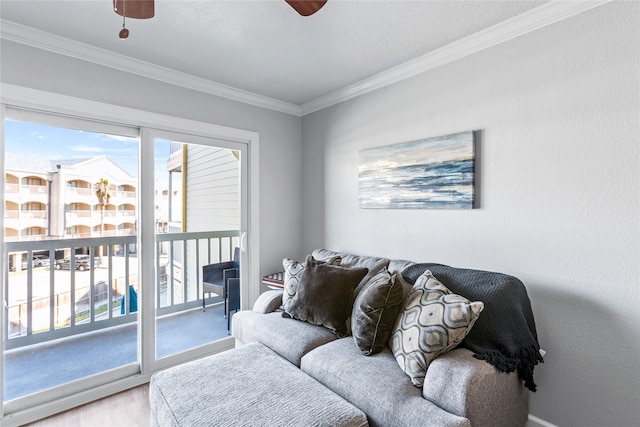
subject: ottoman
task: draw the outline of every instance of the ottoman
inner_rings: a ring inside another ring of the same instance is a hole
[[[151,425],[163,427],[174,426],[188,427],[199,426],[295,426],[358,427],[368,425],[366,414],[260,343],[252,343],[228,351],[171,368],[153,375],[150,382]]]

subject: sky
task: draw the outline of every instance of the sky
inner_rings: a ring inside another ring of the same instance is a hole
[[[139,145],[137,139],[113,135],[48,126],[8,120],[5,123],[5,151],[10,153],[41,157],[52,160],[86,159],[99,156],[107,156],[113,161],[133,176],[138,177],[138,151]],[[166,174],[166,161],[169,155],[169,145],[168,141],[158,142],[155,148],[155,166],[157,178],[163,178]]]
[[[366,149],[360,151],[359,171],[384,169],[418,165],[423,165],[460,160],[473,159],[474,155],[473,131],[459,133],[419,140]]]

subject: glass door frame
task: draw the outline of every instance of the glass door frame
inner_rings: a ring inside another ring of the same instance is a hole
[[[139,208],[140,226],[138,230],[138,242],[140,250],[139,269],[141,277],[155,278],[155,236],[154,221],[143,219],[154,218],[153,188],[155,184],[153,174],[153,135],[166,132],[238,143],[246,146],[246,168],[241,190],[246,202],[240,231],[244,249],[242,260],[244,278],[241,290],[241,309],[246,309],[256,300],[260,293],[259,267],[260,253],[259,208],[259,134],[256,132],[170,116],[7,84],[0,84],[0,118],[2,125],[0,132],[0,169],[4,172],[4,132],[5,106],[28,109],[66,116],[140,128]],[[62,394],[56,389],[45,391],[35,399],[29,396],[5,403],[0,386],[0,424],[8,426],[18,426],[148,382],[152,374],[158,370],[233,347],[233,339],[229,338],[160,360],[155,361],[155,307],[152,293],[146,292],[140,296],[140,315],[138,319],[139,364],[134,369],[130,366],[126,377],[119,373],[113,377],[109,371],[81,384],[75,382]],[[0,236],[0,273],[8,268],[4,251],[4,232]],[[5,320],[4,313],[0,318],[0,355],[4,355],[4,340]],[[5,301],[3,282],[0,288],[0,300]],[[4,217],[0,218],[0,225],[4,231]],[[0,369],[0,384],[3,384],[3,375]],[[0,195],[5,194],[2,187]]]
[[[240,254],[241,299],[248,291],[246,284],[249,273],[248,253],[241,237],[246,233],[248,216],[247,212],[248,200],[247,188],[248,174],[248,144],[187,133],[148,128],[143,129],[141,147],[145,148],[141,155],[141,176],[146,178],[150,175],[154,176],[154,149],[156,140],[165,140],[198,145],[231,149],[240,152],[240,244],[241,248]],[[142,292],[141,300],[144,311],[143,317],[147,317],[150,310],[153,314],[153,321],[146,319],[144,323],[148,328],[141,335],[143,339],[148,341],[146,348],[143,344],[140,350],[142,355],[143,365],[154,371],[166,368],[189,360],[232,348],[235,344],[234,339],[230,337],[211,343],[161,358],[157,358],[155,353],[157,346],[155,339],[151,344],[150,336],[157,337],[156,330],[156,305],[157,297],[154,292]],[[146,212],[150,212],[155,215],[154,182],[140,184],[148,191],[140,191],[139,207]],[[155,236],[156,232],[153,221],[148,221],[142,225],[141,235],[145,236],[142,243],[141,252],[155,252],[156,244]],[[140,267],[147,273],[146,277],[155,277],[157,270],[156,259],[154,255],[152,267],[145,264],[150,261],[147,257],[142,257]],[[152,169],[151,174],[145,172],[150,168]],[[149,276],[152,270],[154,276]],[[150,232],[153,237],[148,238]],[[150,189],[145,185],[151,185]]]

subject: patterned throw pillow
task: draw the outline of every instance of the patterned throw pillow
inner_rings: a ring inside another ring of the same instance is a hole
[[[286,258],[283,259],[284,275],[284,290],[282,300],[283,305],[295,294],[298,288],[301,276],[304,271],[304,264],[297,261]]]
[[[403,287],[395,274],[391,275],[385,268],[366,283],[356,298],[351,317],[352,335],[357,346],[365,356],[376,354],[384,349],[392,332],[398,314],[403,304]]]
[[[414,386],[422,387],[428,366],[439,355],[445,353],[458,345],[465,337],[472,327],[484,307],[481,301],[471,302],[462,296],[454,294],[433,276],[430,270],[426,270],[416,281],[410,293],[405,301],[404,310],[397,318],[390,344],[394,356],[400,366],[411,379]]]
[[[305,264],[291,259],[287,258],[283,259],[284,275],[284,290],[282,300],[283,307],[285,303],[296,294],[303,273],[305,268]],[[326,260],[326,262],[332,265],[340,265],[341,257],[337,256]]]

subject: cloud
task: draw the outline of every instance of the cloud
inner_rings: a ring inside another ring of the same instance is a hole
[[[83,152],[100,153],[104,151],[102,148],[94,146],[80,145],[71,145],[67,147],[70,151],[77,152]]]
[[[133,143],[137,144],[137,139],[135,138],[124,136],[108,134],[100,134],[101,140],[104,141],[115,141],[127,143]]]
[[[134,153],[137,151],[132,148],[116,148],[95,146],[89,145],[80,144],[78,145],[70,145],[66,147],[72,152],[95,153]]]

